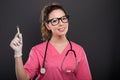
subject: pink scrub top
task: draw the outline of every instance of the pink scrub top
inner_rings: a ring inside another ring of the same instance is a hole
[[[36,79],[37,80],[92,80],[91,74],[89,66],[85,52],[83,48],[79,45],[71,41],[72,45],[72,48],[75,52],[77,57],[75,59],[74,53],[71,52],[65,57],[66,52],[70,49],[70,44],[68,43],[64,50],[63,49],[62,53],[59,53],[51,43],[48,43],[47,55],[46,56],[45,65],[46,73],[41,75],[40,70],[43,64],[43,60],[45,52],[47,42],[48,41],[44,42],[33,47],[32,48],[30,52],[29,57],[27,61],[24,66],[24,68],[26,72],[29,76],[31,79],[32,80],[36,74],[38,75]],[[66,70],[70,70],[75,72],[66,72]],[[76,59],[77,61],[77,67],[76,64]],[[64,58],[64,62],[63,60]]]

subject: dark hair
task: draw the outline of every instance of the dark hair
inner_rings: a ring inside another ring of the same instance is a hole
[[[52,36],[52,32],[46,28],[45,23],[48,21],[49,15],[53,10],[60,9],[65,13],[66,16],[67,14],[63,7],[57,3],[48,3],[48,4],[44,6],[41,12],[42,23],[41,26],[42,40],[45,40],[43,41],[50,39]]]

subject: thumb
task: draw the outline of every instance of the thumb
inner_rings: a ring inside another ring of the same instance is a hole
[[[22,34],[20,33],[17,35],[19,39],[22,39]]]
[[[17,37],[18,39],[22,39],[22,34],[20,33],[18,33],[14,36]]]

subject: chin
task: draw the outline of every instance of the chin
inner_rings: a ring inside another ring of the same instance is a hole
[[[58,36],[65,36],[67,34],[65,33],[60,33],[62,34],[58,34]]]

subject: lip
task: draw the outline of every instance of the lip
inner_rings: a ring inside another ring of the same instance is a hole
[[[61,32],[65,31],[65,28],[60,28],[57,30]]]

